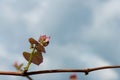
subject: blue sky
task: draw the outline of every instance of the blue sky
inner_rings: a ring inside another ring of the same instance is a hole
[[[44,57],[44,61],[40,66],[32,65],[31,64],[30,70],[35,70],[58,69],[67,69],[71,68],[76,69],[80,69],[94,67],[112,65],[118,65],[120,64],[119,60],[120,52],[120,35],[119,37],[120,31],[120,1],[118,0],[0,0],[0,65],[0,71],[15,71],[15,70],[12,65],[15,61],[26,64],[27,63],[23,57],[22,54],[23,51],[29,51],[29,47],[28,38],[31,37],[38,39],[40,35],[45,34],[50,35],[51,37],[50,46],[46,47],[46,51],[47,53],[43,55]],[[120,70],[118,69],[112,69],[108,70],[100,71],[93,72],[86,76],[80,73],[77,73],[79,80],[120,80],[119,73],[120,75]],[[58,74],[50,74],[36,75],[32,76],[34,80],[38,80],[42,79],[47,80],[68,80],[71,73],[60,73]],[[9,79],[10,80],[27,80],[26,78],[13,76],[0,76],[0,78],[4,79],[5,80]]]

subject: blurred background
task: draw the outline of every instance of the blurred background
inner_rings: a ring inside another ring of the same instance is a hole
[[[51,37],[50,44],[46,48],[46,54],[43,54],[44,58],[44,62],[39,66],[31,64],[30,71],[38,70],[55,69],[81,69],[101,66],[116,65],[120,65],[120,57],[119,59],[120,53],[120,0],[0,0],[0,71],[16,71],[13,66],[14,62],[18,61],[18,63],[22,63],[27,64],[27,62],[22,56],[23,51],[30,51],[29,48],[28,38],[32,37],[37,40],[41,34],[45,34]],[[77,73],[78,80],[120,80],[120,69],[108,69],[110,70],[105,70],[92,72],[86,76],[82,73]],[[35,80],[69,80],[69,76],[73,73],[58,73],[54,74],[46,74],[36,75],[30,76]],[[6,76],[0,75],[0,80],[28,80],[24,77],[10,76]]]

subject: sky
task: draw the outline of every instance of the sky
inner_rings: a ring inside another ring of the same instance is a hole
[[[120,65],[119,59],[120,53],[120,26],[119,28],[120,22],[120,0],[0,0],[0,65],[0,71],[16,71],[13,66],[14,62],[18,61],[20,63],[24,63],[24,67],[28,62],[22,56],[23,51],[29,51],[29,45],[28,38],[32,37],[37,40],[39,36],[45,34],[51,37],[50,44],[46,48],[46,54],[43,54],[44,59],[43,63],[38,66],[32,64],[30,67],[30,71],[38,70],[59,69],[81,69],[95,67],[114,65]],[[76,73],[79,80],[120,80],[120,69],[110,69],[108,70],[104,70],[92,72],[86,76],[81,73]],[[30,76],[35,80],[41,80],[39,79],[48,80],[69,80],[70,73],[58,73],[56,74],[45,74]],[[0,75],[0,79],[7,80],[28,80],[24,77],[10,76],[6,76]]]

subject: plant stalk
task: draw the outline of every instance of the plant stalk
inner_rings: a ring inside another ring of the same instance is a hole
[[[24,66],[24,72],[27,72],[29,68],[32,61],[33,56],[35,52],[36,46],[35,46],[31,52],[31,54],[28,62],[26,66],[25,68]]]

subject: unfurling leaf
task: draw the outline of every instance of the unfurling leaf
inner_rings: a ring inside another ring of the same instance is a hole
[[[41,53],[42,52],[46,53],[45,52],[45,48],[40,44],[36,45],[36,47],[37,51]]]
[[[26,52],[23,52],[23,55],[26,60],[29,61],[30,53]]]
[[[34,38],[29,38],[29,42],[32,44],[37,44],[35,45],[39,44]]]
[[[21,69],[23,65],[23,63],[19,64],[17,63],[19,62],[15,62],[14,65],[14,66],[18,71],[22,71],[22,69]]]
[[[38,39],[38,43],[39,42],[45,47],[49,44],[50,38],[50,36],[43,35],[39,37],[41,38]]]
[[[35,52],[33,56],[32,55],[32,59],[31,62],[37,65],[38,65],[43,62],[43,58],[41,53]],[[26,60],[29,61],[30,57],[31,54],[27,52],[23,52],[23,55]]]
[[[38,53],[36,52],[33,57],[32,62],[33,63],[37,65],[38,65],[43,62],[43,60],[42,53]]]
[[[29,41],[31,45],[30,44],[30,48],[31,48],[35,47],[33,46],[35,43],[37,51],[41,53],[42,52],[46,53],[45,52],[45,50],[44,46],[42,46],[39,42],[32,38],[29,38]]]

